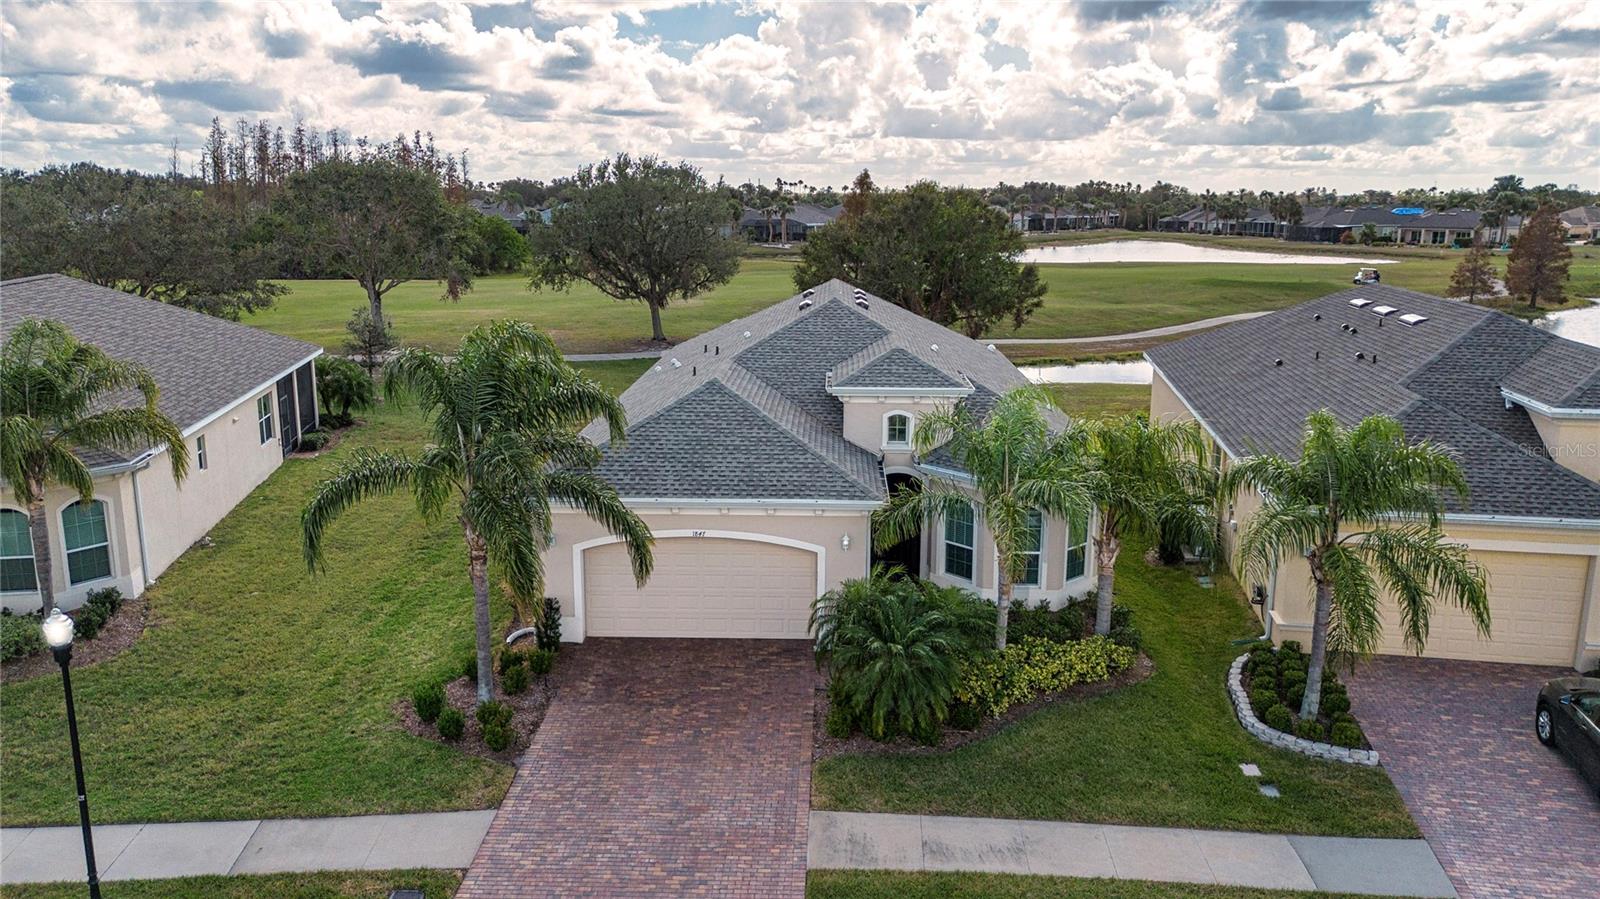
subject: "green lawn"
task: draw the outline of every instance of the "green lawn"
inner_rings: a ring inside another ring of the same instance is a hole
[[[1239,651],[1230,641],[1252,637],[1260,631],[1229,578],[1212,590],[1201,589],[1188,571],[1146,566],[1141,545],[1125,545],[1118,567],[1117,600],[1132,607],[1156,670],[1148,680],[1109,695],[1052,706],[979,743],[931,757],[846,756],[823,760],[815,766],[812,797],[816,808],[1030,819],[1044,819],[1292,833],[1411,837],[1419,833],[1383,771],[1326,762],[1268,748],[1248,735],[1236,722],[1224,690],[1226,668]],[[1245,761],[1259,764],[1266,780],[1279,785],[1283,798],[1264,798],[1237,767]]]
[[[1179,884],[1138,881],[956,872],[920,872],[815,870],[808,873],[806,899],[1287,899],[1316,896],[1320,899],[1360,899],[1350,894],[1316,893],[1191,884]]]
[[[1135,384],[1041,384],[1058,406],[1070,415],[1081,418],[1096,417],[1107,417],[1148,410],[1151,389],[1149,385]]]
[[[449,870],[404,870],[368,872],[326,872],[262,875],[209,876],[174,879],[111,882],[100,885],[105,899],[385,899],[391,890],[401,888],[423,889],[426,899],[447,899],[455,894],[462,877],[461,872]],[[49,883],[0,886],[0,899],[81,899],[86,889],[82,883]]]
[[[1118,334],[1238,312],[1277,309],[1351,286],[1352,265],[1161,264],[1046,265],[1041,271],[1048,290],[1044,305],[1021,330],[1002,324],[991,337],[1054,338]],[[470,327],[494,318],[524,318],[547,330],[567,353],[606,352],[644,349],[649,337],[649,311],[640,304],[614,301],[583,283],[566,292],[530,292],[521,276],[482,277],[458,304],[440,300],[440,288],[432,282],[412,282],[394,288],[383,301],[401,341],[449,350]],[[791,258],[745,257],[740,272],[730,283],[693,300],[669,307],[662,315],[668,338],[679,342],[793,294]],[[291,291],[272,309],[247,318],[247,323],[339,350],[345,336],[343,326],[353,309],[365,302],[363,291],[352,281],[288,281]],[[1408,250],[1389,254],[1403,261],[1383,267],[1385,283],[1438,294],[1445,290],[1460,251]],[[1600,297],[1600,247],[1575,247],[1571,295]],[[1328,247],[1236,238],[1226,245],[1297,253]],[[1189,242],[1216,242],[1220,239],[1197,237]]]

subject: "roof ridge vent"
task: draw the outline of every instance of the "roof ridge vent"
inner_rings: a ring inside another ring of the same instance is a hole
[[[1354,298],[1348,301],[1348,305],[1357,308],[1363,308],[1372,304],[1372,300],[1361,298]]]
[[[1427,321],[1429,317],[1416,313],[1404,313],[1397,318],[1400,322],[1409,326],[1415,326]]]
[[[1373,314],[1382,317],[1388,316],[1398,311],[1397,307],[1379,304],[1367,310]]]
[[[864,310],[869,309],[869,302],[862,296],[858,295],[855,299],[855,305]]]
[[[939,351],[939,345],[936,343],[930,345],[930,349],[935,352]]]
[[[681,361],[676,358],[670,360],[671,365],[674,369],[681,368]]]
[[[802,311],[806,310],[814,305],[814,301],[808,298],[803,300],[798,304],[798,309]]]
[[[812,296],[816,293],[814,288],[809,288],[802,292],[802,298],[807,298]]]

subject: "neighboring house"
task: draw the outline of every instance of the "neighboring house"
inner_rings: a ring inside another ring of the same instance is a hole
[[[0,335],[8,335],[25,319],[48,319],[62,323],[80,340],[98,347],[112,357],[145,366],[160,387],[159,408],[179,426],[189,447],[190,472],[181,485],[175,484],[164,448],[130,453],[99,449],[82,454],[95,476],[95,499],[84,504],[71,489],[54,485],[47,490],[46,508],[53,551],[56,604],[67,610],[80,605],[90,590],[114,585],[130,596],[138,594],[280,465],[303,432],[317,425],[313,361],[323,350],[311,344],[60,275],[45,275],[0,282]],[[0,484],[0,544],[4,549],[3,604],[14,611],[36,611],[39,605],[26,512],[16,504],[9,485]]]
[[[676,346],[621,396],[628,418],[627,442],[613,446],[598,423],[583,432],[605,453],[599,470],[654,532],[655,571],[643,588],[636,588],[623,547],[584,514],[557,512],[556,539],[546,558],[546,590],[562,602],[563,637],[624,636],[807,638],[811,602],[821,593],[867,573],[874,562],[896,563],[932,580],[996,596],[996,556],[978,510],[931,523],[920,536],[893,547],[874,546],[870,516],[894,489],[916,489],[928,476],[962,477],[938,451],[919,461],[910,449],[922,416],[934,409],[962,402],[981,415],[1006,391],[1028,382],[1002,354],[836,279]],[[1086,523],[1042,519],[1033,583],[1016,587],[1017,598],[1057,605],[1092,588],[1095,574]]]
[[[842,205],[828,207],[801,203],[786,214],[787,224],[787,236],[790,241],[805,240],[808,234],[837,220],[843,211]],[[745,207],[739,225],[740,231],[749,239],[762,243],[780,241],[784,239],[785,216],[776,212],[768,213],[759,209]]]
[[[1566,230],[1566,235],[1569,240],[1588,241],[1600,236],[1600,206],[1581,206],[1561,212],[1558,216]]]
[[[1600,659],[1600,350],[1549,334],[1496,311],[1405,290],[1371,286],[1337,293],[1272,314],[1150,349],[1145,354],[1154,367],[1151,413],[1159,419],[1196,419],[1229,460],[1263,451],[1297,455],[1305,416],[1320,408],[1330,409],[1347,426],[1377,412],[1398,418],[1410,439],[1433,441],[1457,452],[1472,493],[1466,505],[1451,502],[1443,525],[1449,537],[1468,546],[1489,575],[1492,639],[1480,640],[1467,616],[1453,607],[1435,606],[1426,656],[1583,667]],[[1305,559],[1286,558],[1268,584],[1248,584],[1273,639],[1309,641],[1314,600]],[[1260,500],[1248,495],[1227,511],[1224,532],[1230,551]],[[1385,604],[1382,653],[1404,653],[1394,607]]]

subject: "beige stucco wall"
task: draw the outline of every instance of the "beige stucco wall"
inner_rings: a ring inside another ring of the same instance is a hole
[[[1084,574],[1070,580],[1064,580],[1068,530],[1066,521],[1047,515],[1043,520],[1041,585],[1035,586],[1013,586],[1013,597],[1033,605],[1048,603],[1055,609],[1095,588],[1097,572],[1092,539],[1087,543]],[[927,578],[935,583],[969,589],[988,599],[995,599],[998,594],[998,566],[993,537],[983,520],[981,508],[974,508],[975,538],[973,576],[971,581],[944,574],[943,520],[936,521],[924,531],[923,557]]]
[[[865,576],[870,556],[870,513],[865,510],[838,510],[755,508],[706,509],[686,507],[677,509],[636,509],[658,541],[696,539],[695,534],[726,539],[731,534],[772,536],[821,548],[823,589],[831,589],[847,579]],[[564,637],[571,638],[582,633],[581,623],[576,620],[576,571],[574,554],[582,544],[609,536],[605,529],[581,513],[569,509],[555,512],[556,543],[545,552],[545,594],[561,600]],[[841,545],[848,535],[850,547]],[[683,532],[683,536],[663,536]]]
[[[913,434],[918,419],[924,414],[949,405],[949,398],[889,397],[850,397],[840,397],[843,417],[842,430],[845,439],[871,452],[885,456],[886,465],[890,456],[901,455],[910,458],[903,450],[887,448],[884,443],[885,417],[893,411],[905,412],[913,417]]]
[[[1162,374],[1158,371],[1153,371],[1150,410],[1151,420],[1161,422],[1194,420],[1192,416]]]
[[[1530,409],[1527,411],[1552,459],[1559,464],[1591,480],[1600,481],[1600,418],[1567,418],[1555,419]]]
[[[166,452],[156,454],[142,470],[104,476],[95,480],[95,498],[106,503],[112,577],[73,586],[67,582],[64,539],[60,527],[60,511],[79,497],[71,491],[55,486],[46,491],[46,504],[53,558],[55,605],[69,610],[81,605],[90,590],[113,585],[130,597],[138,594],[283,463],[274,398],[274,438],[261,444],[255,411],[257,397],[273,394],[271,387],[242,401],[186,438],[190,459],[189,474],[180,486],[174,481]],[[37,592],[3,594],[4,605],[14,611],[31,611],[40,607]],[[208,468],[200,471],[196,454],[196,437],[206,435]],[[22,511],[7,492],[2,506]],[[144,525],[144,547],[139,540],[141,512]]]

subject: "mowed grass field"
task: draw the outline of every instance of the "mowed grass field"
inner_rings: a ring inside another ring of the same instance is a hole
[[[1112,335],[1239,312],[1277,309],[1351,286],[1352,265],[1118,263],[1040,266],[1048,290],[1044,306],[1019,330],[1002,323],[990,337],[1059,338]],[[581,283],[568,292],[530,292],[523,276],[478,278],[473,290],[456,303],[441,300],[437,283],[416,281],[393,288],[384,301],[401,342],[448,350],[473,326],[498,317],[531,321],[550,333],[565,351],[573,353],[620,352],[648,348],[649,312],[641,303],[616,301]],[[670,341],[681,341],[794,294],[791,259],[745,258],[739,274],[727,285],[665,310],[662,321]],[[275,308],[247,318],[246,323],[339,350],[345,337],[344,324],[353,310],[366,302],[364,293],[353,281],[288,281],[289,292]],[[1367,253],[1401,260],[1382,267],[1384,283],[1436,294],[1443,294],[1461,251],[1390,251]],[[1574,247],[1570,296],[1600,297],[1600,247]],[[1215,238],[1186,239],[1240,248],[1297,252],[1323,246],[1255,240],[1249,247]],[[1362,248],[1336,247],[1344,255],[1362,255]],[[1495,260],[1503,272],[1505,258]]]

